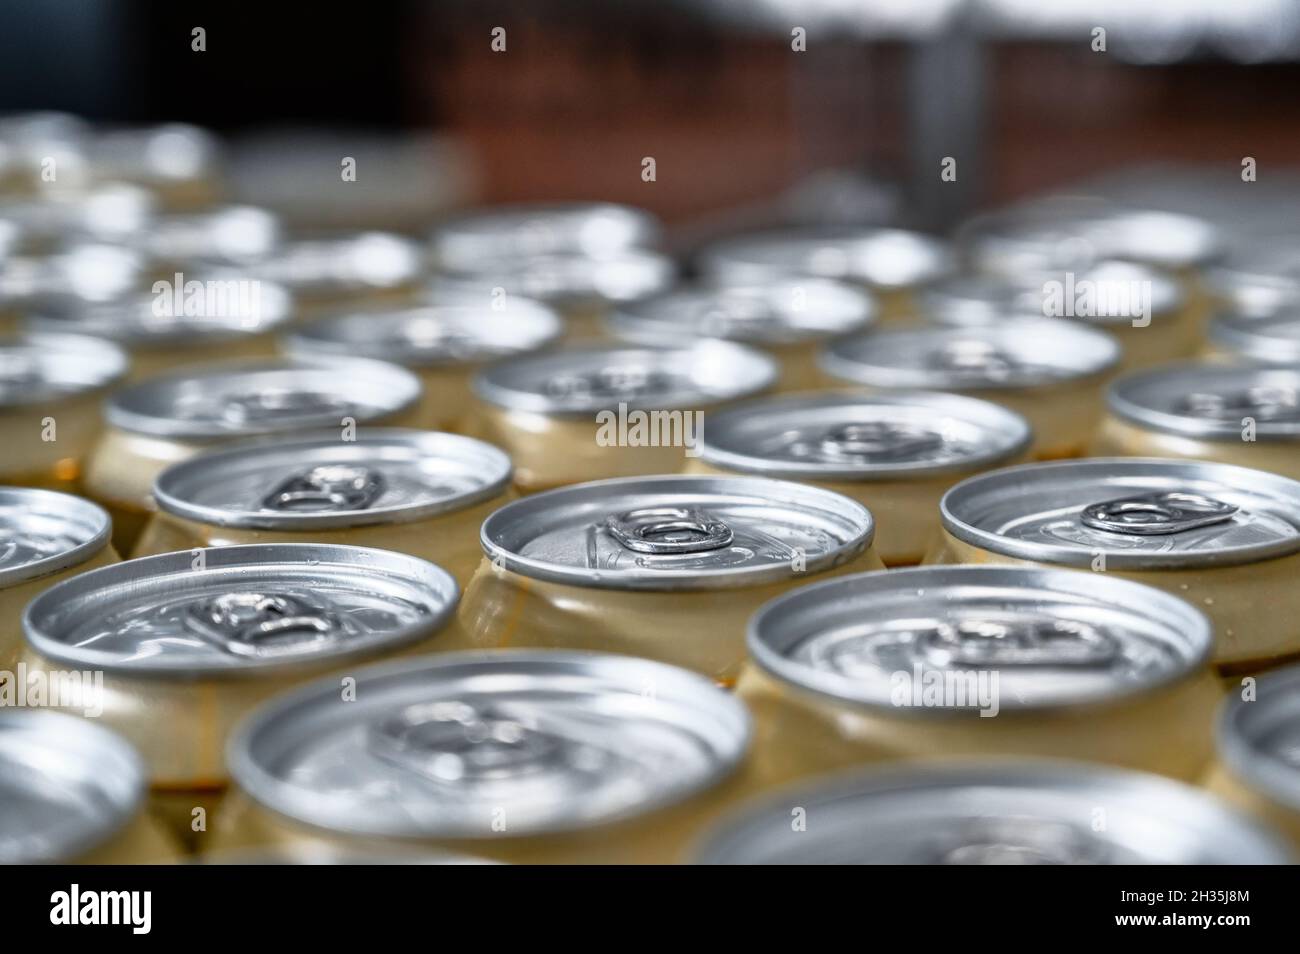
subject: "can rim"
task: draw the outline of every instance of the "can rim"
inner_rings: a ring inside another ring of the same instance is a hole
[[[1185,361],[1162,364],[1157,367],[1128,373],[1111,382],[1106,391],[1106,406],[1118,419],[1160,432],[1209,440],[1223,439],[1231,435],[1240,436],[1240,426],[1218,427],[1215,423],[1142,405],[1130,397],[1133,391],[1153,382],[1185,376],[1195,380],[1203,380],[1208,376],[1231,373],[1250,373],[1280,377],[1288,375],[1296,386],[1300,388],[1300,368],[1284,366],[1240,365],[1215,365]],[[1256,431],[1257,439],[1264,442],[1300,440],[1300,420],[1294,421],[1270,421]]]
[[[1222,311],[1215,315],[1208,325],[1207,338],[1216,345],[1233,355],[1269,366],[1288,366],[1300,361],[1300,336],[1288,339],[1269,334],[1270,329],[1278,325],[1300,325],[1300,315],[1295,312],[1279,311],[1271,315],[1242,319]]]
[[[369,666],[355,674],[359,686],[364,681],[380,682],[402,673],[473,672],[510,667],[565,673],[635,669],[638,676],[651,672],[655,687],[671,686],[707,702],[715,723],[734,723],[732,745],[716,762],[713,771],[702,775],[690,785],[664,791],[594,822],[586,819],[559,820],[516,833],[504,832],[503,837],[523,838],[588,830],[647,815],[684,802],[717,785],[737,770],[753,739],[752,719],[744,704],[702,675],[656,660],[610,653],[554,649],[504,649],[445,653],[404,660],[392,660]],[[327,678],[281,693],[244,716],[232,731],[225,748],[231,779],[260,805],[287,818],[328,831],[354,836],[381,836],[408,839],[444,838],[454,840],[482,837],[482,828],[451,827],[447,830],[408,830],[396,825],[362,824],[355,811],[339,811],[331,818],[325,799],[280,780],[262,766],[253,752],[258,734],[276,725],[290,724],[295,713],[302,713],[324,698],[337,696],[337,682]],[[643,676],[637,684],[639,692],[646,681]]]
[[[107,391],[124,379],[130,367],[130,361],[124,349],[113,342],[88,335],[62,332],[54,333],[30,331],[0,339],[0,348],[29,346],[37,348],[56,349],[61,346],[104,361],[107,366],[94,380],[52,396],[35,391],[25,396],[6,397],[0,408],[16,408],[80,398]]]
[[[1248,703],[1238,695],[1229,694],[1219,708],[1215,729],[1215,740],[1220,757],[1231,772],[1249,786],[1287,809],[1300,812],[1300,769],[1283,766],[1253,748],[1250,725],[1258,708],[1267,713],[1267,706],[1261,707],[1258,701]],[[1258,677],[1256,700],[1261,699],[1260,691],[1275,690],[1284,694],[1283,710],[1289,708],[1293,715],[1300,716],[1300,664],[1295,664]]]
[[[850,467],[772,460],[737,451],[728,450],[710,442],[706,428],[699,449],[700,459],[706,463],[742,473],[784,479],[823,480],[844,480],[874,482],[909,477],[968,473],[1017,456],[1027,450],[1033,439],[1032,427],[1022,414],[983,399],[937,391],[902,390],[879,394],[863,394],[850,391],[816,391],[754,399],[713,413],[713,427],[726,423],[729,418],[741,419],[767,411],[776,413],[801,407],[816,408],[836,404],[848,405],[857,403],[894,405],[910,403],[934,407],[938,412],[948,407],[955,413],[965,410],[967,419],[996,428],[1009,438],[1002,446],[963,459],[940,463],[883,463]]]
[[[194,678],[232,680],[270,676],[289,670],[331,666],[409,645],[442,631],[454,617],[460,597],[459,585],[443,567],[410,555],[376,548],[337,544],[265,543],[199,548],[136,558],[82,573],[49,587],[27,604],[22,616],[22,628],[27,644],[43,658],[132,677],[166,679]],[[321,557],[313,566],[345,566],[411,582],[422,581],[431,594],[425,606],[430,615],[418,622],[395,628],[380,638],[308,659],[261,659],[228,666],[195,666],[190,662],[155,656],[126,664],[114,652],[67,645],[41,625],[54,608],[80,597],[84,599],[115,585],[139,589],[143,580],[222,571],[232,575],[270,563],[306,565],[288,555],[309,551]],[[193,553],[202,550],[207,563],[201,571],[192,568]],[[434,605],[433,593],[443,597],[440,605]]]
[[[0,569],[0,589],[50,575],[84,563],[107,546],[111,535],[112,523],[110,515],[100,506],[88,500],[68,494],[36,488],[0,487],[0,507],[9,501],[30,502],[27,509],[32,512],[43,504],[47,505],[42,512],[48,514],[63,510],[63,516],[71,516],[70,510],[77,511],[97,528],[84,541],[62,552],[18,566]]]
[[[929,589],[960,585],[1003,585],[1033,586],[1045,592],[1091,599],[1110,592],[1112,605],[1121,605],[1136,616],[1141,606],[1165,611],[1193,648],[1180,667],[1170,669],[1157,679],[1138,684],[1120,685],[1110,692],[1059,702],[1028,703],[1014,698],[1000,701],[1001,710],[1028,713],[1054,713],[1093,709],[1171,686],[1195,676],[1208,665],[1213,651],[1214,629],[1206,615],[1185,601],[1147,585],[1114,577],[1103,580],[1083,578],[1073,570],[1015,566],[933,565],[870,571],[812,583],[768,601],[755,612],[747,624],[746,643],[751,659],[763,670],[785,685],[844,705],[896,714],[901,719],[956,719],[971,715],[971,711],[952,707],[903,707],[853,691],[858,687],[851,679],[794,662],[770,644],[771,621],[793,609],[830,603],[840,590],[849,596],[857,589]]]
[[[480,542],[486,557],[494,566],[530,579],[591,589],[623,591],[718,591],[790,580],[792,571],[786,563],[772,563],[729,570],[710,579],[691,569],[659,569],[651,576],[614,579],[608,574],[598,574],[594,580],[589,570],[518,555],[496,541],[499,525],[525,518],[540,509],[550,509],[557,499],[588,493],[593,489],[696,485],[703,487],[723,482],[735,483],[738,491],[767,490],[769,500],[815,500],[851,511],[861,529],[857,536],[832,551],[808,557],[802,573],[813,574],[839,566],[872,546],[876,523],[870,510],[852,498],[808,484],[760,477],[693,475],[686,474],[612,478],[578,484],[526,496],[511,502],[494,511],[481,525]]]
[[[1240,466],[1200,460],[1185,461],[1161,458],[1125,457],[1106,457],[1071,460],[1034,462],[1007,467],[966,478],[947,491],[939,501],[941,527],[958,540],[993,554],[1055,566],[1090,567],[1095,556],[1094,549],[1013,540],[965,521],[955,513],[962,499],[988,487],[1032,474],[1074,471],[1110,476],[1119,473],[1158,475],[1193,469],[1246,478],[1256,485],[1263,483],[1287,492],[1293,501],[1300,502],[1300,482],[1271,473]],[[1193,551],[1164,553],[1105,550],[1105,559],[1110,569],[1182,569],[1240,565],[1266,561],[1300,552],[1300,534],[1295,538],[1229,547],[1218,551]],[[1300,504],[1292,523],[1300,530]]]

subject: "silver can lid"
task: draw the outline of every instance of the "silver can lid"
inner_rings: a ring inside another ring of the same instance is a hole
[[[232,778],[260,804],[295,820],[336,832],[404,838],[513,838],[577,830],[646,814],[714,786],[734,769],[748,745],[750,720],[741,702],[702,677],[672,666],[633,657],[561,651],[458,653],[372,667],[357,673],[356,701],[339,705],[337,684],[322,682],[280,697],[254,712],[227,745]]]
[[[1206,283],[1214,295],[1225,303],[1230,312],[1247,317],[1260,317],[1270,315],[1280,310],[1300,307],[1300,245],[1293,240],[1272,236],[1265,240],[1240,242],[1226,258],[1207,272]]]
[[[807,586],[765,604],[749,621],[748,642],[751,658],[765,670],[794,687],[842,702],[913,716],[1037,711],[1109,702],[1167,685],[1205,667],[1212,649],[1214,632],[1208,619],[1184,601],[1150,587],[1117,578],[1091,578],[1070,570],[979,566],[936,566],[863,573]],[[955,688],[938,700],[921,697],[931,684]]]
[[[505,298],[523,297],[566,308],[601,307],[615,303],[635,301],[664,291],[675,281],[677,270],[673,261],[661,253],[643,249],[627,249],[618,253],[596,258],[571,254],[556,254],[525,257],[487,256],[460,268],[444,267],[430,278],[428,297],[435,302],[467,300],[487,305]]]
[[[93,304],[115,300],[136,291],[146,284],[149,264],[148,259],[137,251],[121,246],[74,240],[60,244],[48,254],[37,256],[16,256],[0,265],[0,302],[22,310],[39,307],[45,300],[65,298]]]
[[[995,554],[1049,564],[1090,567],[1101,557],[1107,569],[1187,568],[1245,564],[1300,552],[1300,482],[1260,471],[1218,463],[1134,458],[1101,458],[1086,460],[1020,465],[968,478],[948,491],[939,503],[943,527],[959,540]]]
[[[14,222],[34,241],[56,241],[74,238],[112,242],[133,242],[151,226],[157,215],[157,197],[142,187],[121,183],[105,183],[86,190],[79,189],[32,198],[24,197],[0,201],[0,218]]]
[[[478,211],[442,222],[432,234],[431,251],[435,262],[441,267],[453,269],[476,269],[484,259],[501,257],[523,259],[555,255],[595,259],[617,257],[625,251],[657,245],[661,230],[658,222],[650,213],[637,208],[609,203],[538,203],[501,206]]]
[[[156,292],[132,292],[108,301],[93,302],[69,296],[46,296],[24,317],[25,328],[37,333],[78,333],[111,340],[129,349],[157,347],[205,347],[217,341],[267,333],[287,322],[292,317],[292,301],[286,290],[269,282],[248,282],[231,273],[210,273],[185,277],[180,285],[167,284]]]
[[[202,440],[287,432],[313,427],[339,426],[346,417],[361,423],[377,423],[410,407],[418,400],[423,386],[412,372],[388,363],[358,358],[309,360],[242,362],[213,365],[203,369],[155,377],[118,391],[106,404],[105,413],[110,424],[126,431],[167,438]]]
[[[268,210],[248,205],[230,205],[194,213],[166,215],[159,218],[137,244],[158,261],[184,263],[195,261],[231,265],[257,262],[275,253],[281,242],[282,230],[279,218]]]
[[[564,330],[561,320],[553,310],[537,302],[512,298],[498,308],[484,302],[347,313],[313,321],[286,337],[286,349],[290,354],[306,357],[317,355],[353,355],[390,361],[410,367],[426,368],[477,363],[537,351],[555,342]]]
[[[390,290],[414,285],[425,272],[424,252],[417,243],[400,235],[382,232],[366,232],[360,234],[326,238],[306,239],[281,244],[267,255],[245,266],[247,277],[263,279],[281,284],[295,294],[318,297],[334,294]]]
[[[1254,437],[1260,441],[1300,441],[1300,368],[1271,368],[1193,363],[1176,363],[1124,375],[1110,385],[1107,395],[1108,408],[1119,418],[1159,432],[1207,439],[1241,441],[1246,424],[1253,421]]]
[[[198,126],[182,123],[166,123],[142,127],[111,129],[96,135],[91,152],[92,163],[99,174],[113,178],[119,177],[157,185],[196,181],[217,176],[221,155],[221,144],[214,134]]]
[[[126,354],[117,345],[92,337],[78,335],[24,334],[0,338],[0,409],[36,405],[87,394],[106,388],[125,376],[128,365]]]
[[[944,242],[921,233],[895,229],[845,230],[833,229],[761,233],[734,237],[704,250],[700,263],[702,272],[725,283],[764,282],[776,275],[805,275],[850,281],[883,290],[911,288],[935,279],[952,269],[951,253]]]
[[[153,494],[161,510],[208,525],[283,530],[308,530],[412,522],[461,509],[501,495],[509,484],[512,470],[509,458],[494,446],[464,436],[428,431],[376,428],[345,442],[336,431],[215,450],[170,466],[156,478]]]
[[[1023,452],[1031,441],[1031,429],[1023,416],[987,401],[945,393],[896,391],[873,395],[828,392],[758,399],[710,414],[699,451],[702,461],[730,470],[788,479],[871,481],[967,472],[991,466]]]
[[[1078,271],[1018,276],[1015,280],[987,274],[961,274],[933,283],[921,292],[921,311],[930,321],[953,326],[984,326],[1001,323],[1011,317],[1070,317],[1104,326],[1127,324],[1137,317],[1158,318],[1174,314],[1185,304],[1185,292],[1169,274],[1140,264],[1113,260],[1091,265]]]
[[[111,519],[103,509],[87,500],[67,494],[28,488],[0,487],[0,589],[77,566],[101,550],[107,543],[111,530]]]
[[[757,350],[731,342],[705,339],[682,347],[659,348],[618,345],[582,346],[518,357],[488,366],[474,378],[474,393],[492,405],[513,410],[561,416],[586,416],[623,405],[636,409],[687,409],[705,407],[758,394],[775,383],[778,368],[773,358]]]
[[[1045,386],[1100,375],[1118,364],[1121,349],[1111,334],[1071,320],[1042,318],[1009,319],[994,326],[955,328],[938,327],[879,332],[845,338],[830,343],[820,354],[821,368],[837,378],[873,387],[972,390],[1018,389]]]
[[[385,550],[339,545],[286,543],[219,547],[140,558],[86,572],[54,585],[28,604],[22,621],[27,640],[42,656],[81,669],[102,669],[132,676],[182,679],[250,676],[292,668],[321,667],[392,650],[435,634],[451,619],[459,597],[457,585],[446,571],[427,561]]]
[[[1258,676],[1254,698],[1248,702],[1239,695],[1230,693],[1220,712],[1217,727],[1217,744],[1220,757],[1237,777],[1278,804],[1300,812],[1300,665]]]
[[[1075,762],[1006,760],[982,764],[902,766],[843,776],[768,798],[724,824],[707,842],[697,860],[709,864],[941,864],[964,865],[1035,864],[1289,864],[1292,859],[1279,836],[1196,788],[1158,776]],[[791,805],[804,809],[807,830],[792,830]],[[1105,826],[1097,830],[1098,808],[1105,809]]]
[[[482,525],[481,540],[485,553],[498,566],[530,578],[592,588],[630,590],[711,590],[795,579],[840,565],[867,549],[874,536],[874,521],[868,509],[847,497],[809,485],[751,477],[659,476],[602,480],[531,495],[496,510]]]
[[[1208,338],[1222,349],[1240,358],[1263,364],[1276,365],[1300,365],[1300,309],[1289,308],[1279,310],[1270,315],[1257,317],[1245,317],[1222,313],[1213,319],[1208,330]]]
[[[750,284],[703,286],[681,289],[620,307],[610,318],[610,329],[621,339],[652,345],[675,344],[686,338],[720,338],[755,344],[784,344],[823,339],[864,329],[875,320],[876,307],[870,294],[859,288],[825,279],[776,279]]]
[[[0,708],[0,804],[0,864],[16,864],[72,862],[103,844],[125,827],[142,807],[146,785],[143,763],[133,748],[117,734],[75,715],[21,708]]]

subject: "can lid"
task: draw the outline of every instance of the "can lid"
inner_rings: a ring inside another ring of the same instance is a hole
[[[1107,392],[1108,408],[1119,418],[1160,432],[1210,439],[1240,441],[1248,419],[1254,422],[1254,437],[1260,441],[1300,441],[1300,368],[1271,368],[1193,363],[1177,363],[1128,374],[1113,382]]]
[[[1023,416],[989,402],[958,395],[918,391],[898,391],[872,395],[826,392],[759,399],[711,413],[698,451],[705,462],[731,470],[789,479],[871,481],[967,472],[986,467],[1025,451],[1031,439],[1031,430]]]
[[[49,297],[75,299],[89,304],[117,299],[138,289],[147,277],[147,260],[140,252],[121,246],[74,240],[60,243],[50,253],[39,256],[15,256],[0,266],[0,301],[23,310],[39,305]]]
[[[1300,552],[1300,482],[1243,467],[1199,461],[1129,458],[1098,459],[1019,465],[968,478],[949,490],[939,503],[943,527],[957,539],[995,554],[1044,563],[1087,567],[1103,556],[1107,569],[1165,569],[1245,564]]]
[[[487,303],[434,305],[422,307],[348,313],[314,321],[287,335],[286,348],[290,354],[308,357],[319,354],[360,356],[390,361],[410,367],[433,367],[469,364],[540,350],[558,339],[564,327],[555,312],[542,304],[522,299],[511,299],[500,308]]]
[[[296,295],[315,296],[370,290],[386,290],[413,285],[425,271],[424,252],[417,243],[402,236],[384,232],[365,232],[341,237],[306,239],[281,244],[265,256],[246,266],[247,276],[280,283]]]
[[[75,715],[21,708],[1,708],[0,713],[0,804],[0,864],[70,862],[105,843],[131,820],[141,808],[146,786],[143,764],[134,749],[116,733]]]
[[[446,654],[370,667],[358,673],[356,702],[340,707],[337,684],[320,682],[277,698],[250,715],[227,744],[231,775],[245,792],[270,809],[309,825],[350,834],[418,838],[523,837],[585,828],[650,813],[713,786],[734,769],[749,743],[749,718],[741,702],[696,674],[657,662],[625,656],[561,651]]]
[[[794,278],[739,285],[700,286],[671,291],[663,295],[624,305],[610,317],[610,328],[622,339],[653,345],[676,344],[684,338],[720,338],[755,344],[784,344],[821,339],[865,329],[875,320],[876,309],[873,299],[865,290],[839,282]]]
[[[806,275],[851,281],[882,290],[911,288],[933,280],[952,269],[951,254],[945,242],[921,233],[895,229],[812,230],[778,231],[738,236],[715,244],[703,252],[700,263],[702,272],[726,283],[763,282],[777,275]]]
[[[1257,677],[1255,697],[1249,701],[1230,693],[1220,712],[1217,727],[1217,741],[1220,757],[1236,776],[1277,803],[1300,812],[1300,665],[1290,667]]]
[[[841,776],[769,798],[725,823],[709,838],[697,860],[709,864],[1285,864],[1292,860],[1280,836],[1192,786],[1150,774],[1081,763],[1049,760],[1003,760],[978,764],[899,766]],[[801,806],[810,822],[805,830],[791,831],[790,805]],[[1098,832],[1095,824],[1097,806],[1106,806],[1106,830]]]
[[[212,132],[191,124],[170,122],[156,125],[111,129],[96,135],[91,152],[93,165],[101,175],[124,178],[159,185],[175,182],[188,182],[216,176],[221,155],[221,144]]]
[[[183,263],[194,261],[232,265],[257,262],[275,253],[281,242],[282,230],[279,218],[268,210],[249,205],[228,205],[200,212],[160,216],[138,244],[158,261]]]
[[[458,586],[447,572],[432,563],[395,552],[355,546],[293,543],[218,547],[139,558],[79,574],[48,589],[29,604],[22,620],[27,640],[42,656],[77,667],[164,678],[234,678],[303,667],[319,667],[394,649],[435,634],[452,618],[458,598]]]
[[[1300,307],[1300,244],[1288,239],[1271,236],[1267,240],[1239,241],[1225,259],[1206,272],[1206,283],[1214,294],[1225,303],[1231,312],[1246,317],[1259,317],[1269,315],[1281,309]]]
[[[128,364],[126,354],[116,345],[97,338],[79,335],[23,334],[0,338],[0,408],[36,405],[91,393],[108,387],[125,376]]]
[[[30,488],[0,487],[0,588],[5,588],[27,580],[42,577],[80,564],[102,549],[107,543],[111,530],[111,520],[104,510],[91,502],[72,495]]]
[[[993,326],[961,328],[960,333],[951,328],[937,327],[879,332],[832,341],[819,356],[824,371],[842,379],[874,387],[985,390],[1037,387],[1099,375],[1118,364],[1120,347],[1111,334],[1070,320],[1042,318],[1012,318]]]
[[[531,203],[499,206],[449,219],[438,225],[431,238],[431,252],[439,267],[476,270],[483,259],[504,257],[523,259],[554,255],[594,258],[616,257],[620,253],[657,244],[662,228],[650,213],[634,207],[601,202]]]
[[[1239,357],[1263,364],[1278,365],[1300,365],[1300,309],[1288,308],[1276,311],[1271,315],[1255,317],[1244,317],[1228,314],[1220,314],[1213,319],[1208,330],[1209,339],[1223,349]]]
[[[599,411],[617,409],[622,405],[636,409],[692,409],[752,396],[771,386],[777,378],[777,363],[766,354],[736,343],[707,339],[679,347],[652,348],[627,345],[590,345],[528,355],[489,365],[477,374],[472,385],[478,397],[493,405],[507,409],[560,416],[586,416]]]
[[[1011,317],[1070,317],[1105,327],[1130,323],[1136,317],[1162,318],[1176,314],[1185,302],[1185,293],[1174,279],[1160,270],[1133,263],[1109,259],[1074,272],[1049,272],[1013,279],[987,274],[958,274],[933,283],[921,292],[921,309],[928,319],[945,325],[982,326],[1001,323]]]
[[[524,257],[490,256],[458,268],[444,267],[431,277],[428,291],[431,301],[469,301],[486,304],[501,300],[502,295],[531,299],[566,308],[606,306],[613,303],[633,301],[665,291],[676,279],[676,265],[666,255],[643,249],[628,249],[598,258],[572,254],[555,254]]]
[[[707,590],[789,580],[838,566],[868,548],[874,535],[874,518],[864,506],[844,496],[809,485],[749,477],[659,476],[601,480],[531,495],[503,506],[482,523],[481,540],[485,553],[495,564],[527,577],[590,588],[632,590]]]
[[[153,495],[163,511],[208,525],[286,530],[308,530],[410,522],[457,510],[500,496],[508,486],[512,471],[510,459],[496,447],[470,438],[431,431],[377,428],[344,442],[337,431],[298,436],[272,443],[255,443],[212,451],[167,467],[155,481]]]
[[[1205,668],[1213,646],[1213,630],[1208,618],[1182,600],[1150,587],[1117,578],[1091,578],[1070,570],[981,566],[933,566],[858,574],[807,586],[765,604],[750,620],[747,639],[751,656],[758,665],[789,685],[846,703],[882,709],[907,717],[1045,710],[1108,702],[1164,686]],[[956,691],[936,699],[927,694],[930,685],[954,686]]]
[[[30,238],[39,241],[54,241],[76,238],[130,243],[150,227],[157,215],[157,198],[148,190],[138,186],[115,182],[99,184],[89,189],[77,189],[34,197],[20,197],[0,201],[0,218],[16,222]]]
[[[312,427],[339,426],[345,417],[366,424],[400,413],[417,402],[423,386],[411,372],[388,363],[359,358],[322,358],[226,363],[151,378],[116,392],[104,406],[108,423],[123,430],[167,438],[199,440],[285,432]]]
[[[108,301],[93,302],[69,295],[47,296],[25,317],[25,327],[37,333],[81,333],[111,340],[128,348],[171,347],[203,348],[216,341],[267,333],[288,321],[292,314],[292,300],[285,290],[268,282],[248,282],[231,273],[212,273],[185,279],[181,286],[173,286],[160,293],[129,293]]]

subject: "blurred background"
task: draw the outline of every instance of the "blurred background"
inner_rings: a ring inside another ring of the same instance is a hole
[[[428,206],[538,199],[609,199],[643,206],[661,215],[679,236],[775,221],[891,222],[942,230],[975,210],[1089,179],[1112,191],[1141,187],[1148,207],[1188,202],[1188,176],[1238,178],[1243,156],[1258,160],[1260,185],[1279,185],[1284,167],[1300,161],[1300,100],[1287,94],[1300,78],[1300,5],[1291,0],[1052,0],[661,0],[613,4],[588,0],[458,0],[379,3],[349,12],[197,2],[183,5],[112,0],[77,4],[8,0],[0,9],[0,113],[58,109],[108,123],[190,122],[230,135],[236,198],[267,203],[295,218],[327,215],[328,195],[341,193],[337,156],[357,155],[362,183],[379,175],[408,194],[382,197],[415,219]],[[958,158],[957,181],[939,183],[944,156]],[[656,159],[656,182],[641,180],[641,159]],[[419,148],[393,135],[417,130],[427,134]],[[194,27],[205,29],[205,51],[192,50]],[[505,52],[491,48],[496,27],[505,29]],[[291,168],[273,168],[286,151],[296,154]],[[1159,185],[1184,179],[1162,202]],[[294,196],[318,185],[311,203]]]

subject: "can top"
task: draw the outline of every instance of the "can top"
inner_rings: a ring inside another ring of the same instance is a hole
[[[100,846],[125,827],[142,807],[146,786],[143,764],[134,749],[115,733],[89,720],[68,714],[24,708],[0,708],[0,804],[0,864],[72,862]]]
[[[285,432],[312,427],[340,426],[347,417],[359,423],[373,423],[404,411],[417,401],[423,387],[413,373],[389,363],[359,358],[320,358],[279,361],[231,362],[154,377],[119,391],[106,402],[105,415],[110,424],[126,431],[167,438],[199,440]]]
[[[819,356],[824,371],[842,379],[874,387],[975,390],[1019,389],[1046,386],[1098,375],[1117,365],[1121,349],[1111,334],[1070,320],[1042,318],[1012,318],[993,326],[961,328],[936,327],[868,333],[831,342]]]
[[[855,282],[882,290],[911,288],[933,280],[952,269],[952,258],[946,243],[921,233],[896,229],[812,230],[777,231],[737,236],[706,249],[701,257],[701,271],[725,283],[763,282],[777,275],[807,275]]]
[[[259,709],[237,731],[227,746],[232,776],[255,800],[281,814],[316,827],[358,835],[416,838],[523,837],[576,830],[646,814],[712,787],[733,770],[748,745],[750,726],[743,704],[702,677],[665,664],[627,656],[552,650],[446,654],[370,667],[357,673],[356,702],[340,707],[337,684],[323,681],[280,697]]]
[[[643,346],[594,344],[528,355],[489,365],[473,379],[474,394],[490,404],[507,409],[559,416],[583,416],[624,406],[636,409],[685,409],[705,407],[754,395],[770,387],[776,381],[777,363],[767,354],[730,342],[708,339],[677,347],[652,348]]]
[[[987,467],[1025,451],[1031,439],[1031,430],[1023,416],[992,403],[958,395],[918,391],[897,391],[873,395],[827,392],[759,399],[711,413],[702,438],[699,457],[712,465],[736,471],[786,479],[871,481],[968,472]]]
[[[146,282],[148,263],[146,257],[136,250],[116,245],[74,239],[59,243],[49,253],[36,256],[14,256],[0,266],[0,301],[22,310],[38,306],[48,298],[63,298],[92,304],[115,300],[138,290]]]
[[[92,393],[106,388],[125,376],[128,365],[126,354],[116,344],[83,335],[22,334],[0,338],[0,409],[36,405]]]
[[[1176,363],[1124,375],[1111,384],[1106,397],[1110,411],[1119,418],[1156,431],[1198,438],[1240,442],[1249,420],[1253,421],[1254,437],[1260,441],[1300,441],[1300,368],[1236,366],[1205,363]]]
[[[0,200],[0,218],[16,222],[33,241],[46,241],[76,238],[131,243],[151,226],[157,215],[157,197],[147,189],[124,183],[101,183],[88,189],[79,189],[32,197],[18,197]]]
[[[413,286],[425,271],[424,253],[417,243],[402,236],[384,232],[365,232],[338,237],[304,239],[281,244],[264,257],[247,266],[248,277],[280,283],[296,295],[316,297],[373,290],[388,290]]]
[[[1232,252],[1206,273],[1206,282],[1211,290],[1233,313],[1248,317],[1259,317],[1272,314],[1280,309],[1300,307],[1300,245],[1290,239],[1271,236],[1265,239],[1237,243]]]
[[[221,145],[214,133],[193,124],[170,122],[156,125],[110,129],[96,135],[90,154],[98,174],[112,178],[123,178],[157,185],[198,181],[216,176],[221,156]]]
[[[363,356],[421,368],[471,364],[536,351],[556,341],[564,328],[556,313],[544,305],[523,299],[512,299],[500,308],[484,303],[447,304],[409,308],[348,313],[311,322],[286,337],[287,352],[308,357],[318,354]]]
[[[1234,355],[1258,363],[1276,365],[1300,365],[1300,308],[1277,309],[1271,316],[1244,317],[1222,313],[1213,319],[1208,330],[1208,336],[1217,346]]]
[[[264,208],[248,205],[226,205],[204,211],[160,216],[138,243],[157,261],[184,263],[196,261],[214,264],[237,265],[257,262],[274,253],[282,241],[282,229],[279,217]]]
[[[248,677],[291,669],[316,668],[399,648],[437,633],[452,616],[458,599],[457,585],[447,572],[432,563],[395,552],[355,546],[293,543],[219,547],[139,558],[79,574],[48,589],[29,604],[22,620],[28,643],[44,657],[82,669],[102,669],[132,676],[180,679]]]
[[[89,302],[73,296],[45,296],[25,318],[25,326],[36,333],[79,333],[109,339],[129,349],[157,347],[203,348],[215,342],[266,333],[287,322],[292,315],[292,300],[285,290],[267,281],[249,285],[232,273],[213,273],[186,280],[183,286],[157,294],[150,292],[125,294],[111,301]]]
[[[283,530],[312,530],[417,521],[467,507],[501,495],[509,484],[512,470],[509,458],[494,446],[460,435],[418,430],[375,428],[344,442],[337,431],[218,449],[169,466],[155,481],[153,495],[163,511],[208,525]]]
[[[29,488],[0,487],[0,589],[80,565],[107,545],[111,529],[110,516],[97,505],[73,495]]]
[[[1180,680],[1205,668],[1213,645],[1213,628],[1206,617],[1181,599],[1120,578],[1091,578],[1070,570],[987,566],[929,566],[858,574],[807,586],[766,603],[748,623],[748,647],[755,663],[788,685],[846,704],[870,707],[903,717],[1036,711],[1110,702]],[[953,696],[921,701],[922,690],[931,683],[958,687]]]
[[[789,580],[837,566],[868,548],[875,532],[872,514],[860,504],[844,496],[809,485],[751,477],[659,476],[601,480],[531,495],[503,506],[482,523],[481,540],[485,553],[498,566],[527,577],[590,588],[630,590],[707,590]]]
[[[1294,811],[1300,811],[1300,665],[1258,676],[1255,698],[1249,701],[1230,693],[1220,712],[1217,727],[1217,743],[1219,755],[1234,775],[1275,802]]]
[[[522,259],[554,255],[593,258],[619,257],[620,252],[657,245],[661,229],[656,219],[647,211],[629,206],[599,202],[574,202],[570,203],[524,203],[487,208],[444,221],[434,231],[431,241],[432,255],[440,267],[476,269],[483,259],[504,257]]]
[[[943,527],[958,540],[1000,555],[1050,564],[1091,567],[1102,557],[1107,569],[1168,569],[1245,564],[1300,552],[1300,482],[1257,470],[1211,462],[1131,458],[1100,458],[1084,460],[1020,465],[968,478],[949,490],[939,503]]]
[[[597,258],[571,254],[555,254],[524,257],[486,256],[457,269],[445,266],[430,278],[429,296],[432,301],[470,301],[488,304],[501,299],[502,295],[531,299],[566,308],[601,307],[614,303],[633,301],[662,292],[674,282],[677,270],[673,261],[663,254],[643,249],[628,249]]]
[[[698,861],[714,864],[1286,864],[1292,861],[1279,836],[1194,787],[1158,776],[1077,762],[1008,760],[980,764],[900,766],[850,774],[798,789],[733,817],[709,838]],[[790,805],[800,805],[817,824],[795,832],[790,823]],[[1106,830],[1097,832],[1096,807],[1106,806]]]
[[[1136,263],[1108,260],[1084,268],[1077,273],[1051,272],[1011,279],[989,274],[959,274],[934,282],[921,292],[921,311],[931,320],[945,325],[982,326],[1001,323],[1011,317],[1072,317],[1105,327],[1123,325],[1148,314],[1154,319],[1174,315],[1185,304],[1185,294],[1178,282],[1162,271]]]

